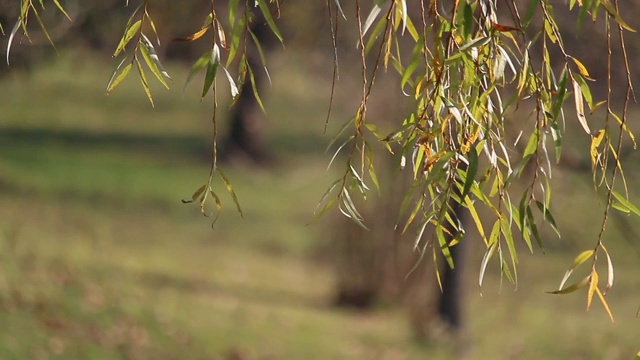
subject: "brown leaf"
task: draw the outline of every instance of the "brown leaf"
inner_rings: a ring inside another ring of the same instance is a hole
[[[502,32],[516,31],[520,31],[520,29],[519,28],[506,25],[502,25],[494,22],[492,22],[492,28],[497,31]]]

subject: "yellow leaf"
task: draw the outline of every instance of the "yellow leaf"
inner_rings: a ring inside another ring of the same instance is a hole
[[[582,127],[587,134],[590,134],[591,132],[586,119],[584,112],[584,105],[583,94],[580,86],[576,80],[572,78],[572,81],[574,93],[574,99],[576,110],[576,114],[579,122]]]
[[[570,57],[574,62],[578,68],[579,71],[582,76],[588,79],[590,79],[590,76],[588,72],[586,67],[577,59],[573,57]]]
[[[590,151],[592,166],[595,166],[597,162],[598,152],[598,148],[600,145],[603,139],[605,134],[605,130],[601,129],[595,134],[597,135],[592,136]]]
[[[107,90],[107,94],[108,94],[125,78],[128,74],[132,67],[133,63],[130,63],[126,66],[125,66],[118,76],[114,78],[114,79],[108,86]]]
[[[180,38],[175,38],[171,41],[176,42],[187,42],[194,41],[198,39],[204,35],[209,29],[208,27],[200,30],[189,36],[184,37]]]
[[[126,31],[124,35],[121,39],[113,55],[113,57],[115,57],[125,48],[128,43],[133,37],[141,27],[141,20],[138,20],[129,27]]]
[[[608,304],[605,299],[604,295],[602,293],[599,288],[596,287],[596,292],[598,295],[602,303],[610,318],[613,323],[615,323],[615,320]]]
[[[587,311],[589,310],[592,302],[594,292],[596,291],[597,287],[598,280],[598,275],[596,271],[594,269],[591,274],[591,278],[587,295]]]

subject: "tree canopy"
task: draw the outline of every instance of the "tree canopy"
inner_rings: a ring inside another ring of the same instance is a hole
[[[431,251],[434,258],[441,256],[454,268],[450,248],[464,240],[465,230],[453,210],[455,203],[465,207],[486,247],[477,282],[481,287],[488,262],[497,261],[506,278],[517,283],[517,243],[521,238],[531,252],[536,247],[545,248],[538,228],[543,222],[558,231],[551,211],[552,191],[550,180],[554,167],[561,159],[564,131],[582,131],[590,143],[588,150],[595,191],[606,200],[600,232],[593,238],[593,247],[577,255],[554,294],[567,294],[586,287],[588,307],[596,294],[613,320],[604,296],[614,283],[614,265],[602,238],[612,209],[640,216],[640,210],[628,200],[628,191],[620,156],[624,142],[635,144],[634,135],[627,125],[628,104],[635,99],[625,41],[628,32],[636,32],[624,21],[616,0],[573,0],[556,4],[548,0],[513,1],[480,1],[470,0],[409,2],[405,0],[342,1],[326,0],[326,15],[334,55],[334,85],[339,72],[340,55],[337,41],[344,26],[355,28],[361,68],[359,103],[334,139],[337,153],[347,154],[345,170],[321,198],[316,218],[335,207],[362,227],[367,225],[358,209],[358,198],[365,198],[374,189],[380,190],[374,160],[379,150],[379,143],[396,156],[399,167],[411,174],[412,184],[403,201],[397,226],[405,230],[416,224],[415,245],[423,253]],[[185,86],[200,72],[205,72],[200,98],[211,98],[213,125],[211,170],[208,179],[187,201],[199,203],[202,211],[211,199],[218,213],[223,205],[211,181],[219,175],[242,215],[242,211],[230,182],[217,163],[217,81],[229,82],[230,98],[237,98],[242,84],[249,83],[259,104],[263,107],[255,78],[256,71],[268,71],[265,51],[250,25],[257,21],[264,22],[279,41],[286,43],[277,23],[286,2],[275,0],[213,1],[201,24],[193,24],[193,33],[173,40],[179,42],[208,41],[210,47],[193,64]],[[155,102],[148,83],[154,79],[169,88],[169,77],[158,54],[158,26],[151,15],[152,1],[145,0],[131,5],[131,13],[113,55],[117,65],[105,89],[110,94],[134,69],[152,106]],[[593,98],[591,88],[595,80],[581,60],[568,51],[553,10],[564,5],[575,12],[577,30],[586,21],[602,20],[605,36],[602,50],[605,61],[606,98]],[[398,84],[394,90],[408,97],[411,107],[395,117],[395,131],[383,134],[375,124],[368,105],[380,71],[397,72]],[[20,0],[20,13],[15,23],[2,27],[8,37],[7,64],[16,39],[35,31],[28,25],[35,20],[48,39],[47,28],[41,17],[46,1]],[[574,282],[568,282],[573,270],[584,263],[591,264],[589,275]],[[625,86],[613,87],[611,74],[618,68],[624,68]],[[251,66],[246,56],[248,47],[257,49],[262,64]],[[528,113],[514,125],[511,116],[519,107]],[[52,0],[56,9],[70,19],[62,2]],[[517,179],[527,184],[524,192],[512,188]],[[492,223],[486,223],[479,214],[483,210],[492,215]],[[598,109],[605,111],[603,121],[591,116]],[[621,54],[622,64],[613,63],[615,53]],[[517,132],[514,144],[509,135]]]

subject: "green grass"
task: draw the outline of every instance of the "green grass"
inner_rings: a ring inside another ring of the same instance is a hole
[[[180,83],[187,71],[177,66],[168,66],[176,80],[172,92],[155,89],[157,107],[151,110],[134,76],[107,98],[103,90],[111,69],[89,54],[66,54],[28,77],[12,76],[2,81],[0,126],[0,359],[52,358],[57,359],[226,359],[236,355],[248,359],[390,359],[453,358],[447,347],[415,343],[403,312],[393,307],[364,313],[339,310],[331,306],[334,284],[332,266],[316,259],[315,250],[326,245],[330,218],[308,226],[315,204],[335,175],[325,170],[329,157],[321,152],[329,137],[321,138],[327,100],[318,101],[319,87],[328,85],[299,67],[276,66],[271,73],[276,81],[268,102],[271,130],[269,140],[279,159],[272,169],[224,165],[243,206],[244,220],[237,215],[234,204],[219,181],[214,186],[222,196],[223,212],[213,230],[194,204],[179,203],[207,180],[210,127],[210,104],[198,102],[196,85],[181,100]],[[638,248],[625,232],[612,227],[606,240],[616,265],[616,284],[608,298],[617,320],[612,325],[596,299],[590,312],[586,314],[584,293],[555,297],[544,293],[555,289],[576,253],[594,246],[601,212],[584,177],[560,172],[556,178],[555,216],[565,237],[558,241],[546,230],[548,254],[520,252],[519,284],[516,292],[508,282],[501,285],[497,266],[491,265],[481,296],[477,286],[477,270],[484,250],[478,242],[469,258],[467,321],[472,355],[479,359],[629,359],[640,347],[635,312],[640,302],[640,281],[637,276]],[[631,180],[639,174],[632,166],[627,175]],[[634,230],[638,220],[629,217]]]

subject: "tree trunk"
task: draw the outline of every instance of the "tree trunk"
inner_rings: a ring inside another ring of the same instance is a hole
[[[249,75],[247,74],[245,82],[242,86],[235,104],[233,105],[229,120],[230,127],[228,132],[221,143],[221,160],[229,160],[242,159],[261,164],[268,162],[270,157],[266,148],[264,139],[265,117],[257,99],[256,99]],[[256,90],[264,99],[264,85],[267,79],[258,50],[254,44],[247,44],[245,56],[253,72]],[[268,52],[273,46],[274,41],[271,39],[269,30],[261,14],[255,13],[256,19],[251,26],[251,30],[260,44],[264,52]]]

